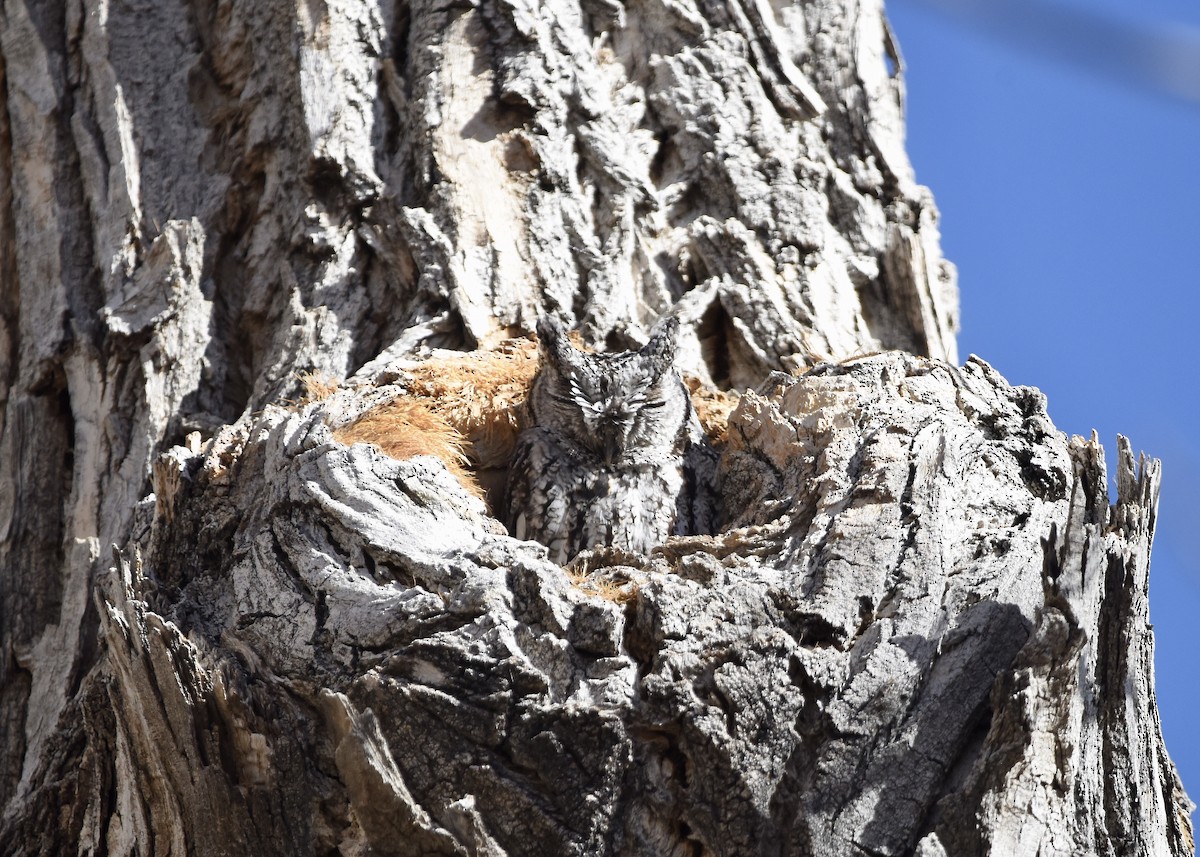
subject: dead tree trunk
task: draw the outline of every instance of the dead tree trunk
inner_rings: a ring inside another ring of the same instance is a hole
[[[0,852],[5,854],[783,855],[1191,854],[1190,806],[1162,744],[1155,706],[1146,586],[1160,469],[1118,444],[1118,502],[1110,507],[1101,446],[1057,433],[1036,390],[1011,387],[981,360],[955,366],[956,278],[939,251],[936,209],[904,155],[902,62],[878,3],[843,0],[466,0],[462,3],[2,0],[0,31]],[[471,381],[446,394],[446,368],[420,368],[433,349],[486,352],[553,312],[599,348],[631,347],[668,311],[682,319],[679,362],[702,389],[751,390],[721,425],[722,531],[670,541],[647,557],[600,552],[564,572],[536,544],[509,539],[486,506],[430,456],[393,458],[340,432],[373,404],[401,396],[466,397],[464,410],[501,420],[520,398],[520,383],[480,405]],[[297,403],[304,375],[339,379],[337,392]]]

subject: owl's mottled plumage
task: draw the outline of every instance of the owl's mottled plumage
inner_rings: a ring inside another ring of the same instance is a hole
[[[543,317],[537,326],[541,364],[528,401],[533,425],[520,436],[510,473],[508,511],[509,531],[518,538],[538,540],[550,549],[551,558],[562,563],[588,547],[610,546],[645,553],[671,535],[709,530],[706,492],[712,454],[704,444],[687,389],[673,364],[678,320],[669,317],[657,325],[645,346],[638,351],[594,355],[576,350],[557,321]]]

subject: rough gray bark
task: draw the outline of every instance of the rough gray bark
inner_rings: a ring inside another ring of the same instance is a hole
[[[1192,852],[1189,805],[1163,747],[1155,713],[1146,586],[1159,468],[1119,446],[1118,503],[1109,507],[1101,447],[1054,431],[1037,391],[1010,387],[980,360],[955,369],[955,275],[938,250],[935,208],[904,156],[900,60],[878,3],[728,0],[235,3],[225,0],[2,3],[0,32],[0,842],[3,854],[1176,854]],[[333,430],[406,387],[406,372],[432,348],[488,349],[552,311],[601,347],[631,346],[668,310],[683,320],[681,366],[708,384],[749,391],[731,418],[720,471],[726,526],[716,535],[674,540],[649,557],[596,553],[575,582],[534,543],[514,541],[439,462],[340,443]],[[295,407],[302,371],[348,379],[330,399]]]

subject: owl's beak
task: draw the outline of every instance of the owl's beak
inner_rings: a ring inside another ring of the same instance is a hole
[[[603,455],[604,463],[611,466],[617,461],[623,451],[623,440],[616,431],[605,433],[603,445]]]

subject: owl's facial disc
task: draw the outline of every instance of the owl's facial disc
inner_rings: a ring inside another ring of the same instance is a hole
[[[584,422],[595,441],[594,447],[606,465],[611,465],[617,462],[625,455],[634,424],[640,410],[645,409],[648,389],[656,378],[642,378],[632,386],[606,375],[600,377],[590,390],[573,377],[569,382],[570,395],[574,403],[581,411]]]

